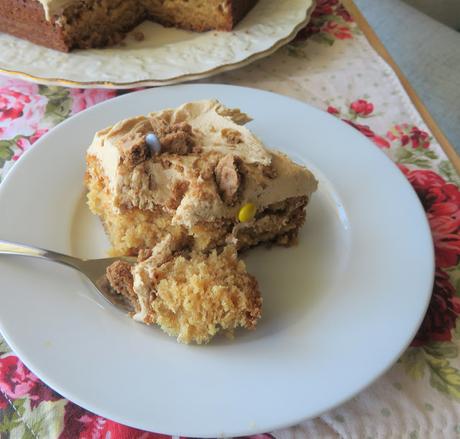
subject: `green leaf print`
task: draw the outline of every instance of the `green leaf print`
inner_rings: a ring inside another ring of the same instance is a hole
[[[343,24],[345,23],[342,17],[338,15],[324,15],[325,19],[324,21],[335,22],[339,24]]]
[[[457,265],[449,267],[444,269],[445,271],[448,275],[452,284],[454,287],[454,295],[458,297],[460,297],[460,261]]]
[[[436,358],[426,355],[427,363],[430,369],[430,384],[439,391],[460,401],[460,373],[458,369],[451,367],[449,362],[446,360]]]
[[[454,332],[454,338],[456,339],[460,339],[460,317],[457,317],[456,322],[456,326]]]
[[[72,101],[71,99],[69,90],[61,87],[39,85],[39,92],[40,94],[47,97],[48,101],[45,112],[45,118],[54,125],[59,123],[68,118],[70,114]]]
[[[303,47],[297,43],[292,43],[288,45],[287,44],[286,48],[288,56],[290,56],[296,58],[304,59],[308,59],[308,57]]]
[[[423,378],[425,372],[426,366],[426,362],[424,356],[423,350],[419,348],[412,347],[408,348],[401,358],[401,362],[403,365],[406,372],[414,379],[419,379]]]
[[[1,140],[0,143],[0,168],[4,167],[5,162],[11,159],[13,155],[13,146],[16,142],[13,140]]]
[[[63,429],[64,425],[64,411],[67,401],[62,399],[57,401],[42,401],[36,408],[31,409],[30,404],[30,400],[24,399],[22,416],[19,423],[9,430],[12,437],[37,439],[38,438],[58,438]]]
[[[442,175],[443,176],[450,182],[456,184],[460,184],[460,179],[455,170],[452,164],[449,160],[444,160],[440,162],[439,166],[439,170]]]
[[[2,411],[2,418],[0,422],[0,433],[5,433],[10,432],[16,428],[21,425],[21,419],[17,412],[10,406],[6,409]]]
[[[395,153],[395,157],[396,161],[402,164],[408,164],[415,165],[421,168],[431,168],[431,161],[435,159],[431,158],[433,157],[437,158],[436,154],[432,151],[423,151],[419,148],[415,149],[409,149],[406,147],[399,147]]]
[[[408,149],[401,147],[399,147],[396,151],[396,160],[399,162],[401,162],[409,160],[413,157],[413,153]]]
[[[426,148],[423,152],[423,155],[432,160],[437,160],[438,158],[438,157],[435,151],[427,149]]]
[[[25,408],[25,403],[26,399],[24,398],[20,398],[22,399],[17,399],[13,401],[13,405],[14,409],[20,418],[21,417],[24,415],[26,409]]]
[[[413,379],[418,380],[423,378],[427,369],[429,372],[429,381],[432,387],[444,394],[460,401],[460,371],[451,365],[448,359],[454,359],[458,357],[458,348],[455,343],[449,342],[432,342],[423,347],[411,347],[404,353],[400,360],[405,370]]]
[[[0,335],[0,355],[11,352],[11,350],[2,337]]]
[[[459,359],[460,352],[460,348],[457,341],[460,337],[460,318],[457,317],[456,326],[453,332],[454,341],[435,342],[431,342],[419,347],[411,347],[404,353],[399,362],[404,368],[407,374],[416,380],[423,379],[427,374],[430,385],[445,395],[460,401],[460,370],[450,361]],[[456,284],[455,278],[452,283]]]
[[[451,342],[432,342],[427,345],[423,347],[424,351],[428,354],[436,358],[456,358],[458,355],[458,349],[457,345]]]
[[[399,163],[409,165],[414,165],[426,169],[431,168],[432,157],[437,156],[433,151],[429,151],[428,155],[424,152],[420,153],[419,149],[410,149],[400,146],[396,151],[396,161]]]
[[[58,437],[64,427],[64,412],[67,401],[63,399],[55,401],[45,401],[41,403],[33,410],[28,418],[28,423],[31,429],[35,432],[38,437],[45,438]]]
[[[37,439],[37,436],[30,430],[25,428],[22,434],[21,439]]]
[[[311,39],[319,43],[324,43],[330,46],[334,45],[335,39],[328,34],[323,32],[319,32],[321,33],[314,34],[311,38],[313,38]]]

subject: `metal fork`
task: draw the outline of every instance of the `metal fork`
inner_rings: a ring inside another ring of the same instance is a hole
[[[129,312],[133,310],[131,304],[122,296],[114,292],[111,288],[106,276],[106,268],[114,262],[121,259],[131,263],[135,262],[135,257],[120,257],[86,260],[55,252],[27,245],[0,240],[0,254],[33,257],[55,262],[69,266],[83,273],[91,282],[96,288],[99,293],[109,302],[123,312]]]

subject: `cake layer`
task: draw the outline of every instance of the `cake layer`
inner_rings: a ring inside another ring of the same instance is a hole
[[[62,51],[68,51],[69,47],[64,35],[62,28],[56,23],[55,19],[46,20],[42,6],[38,0],[0,0],[0,32],[8,33],[20,38],[26,39],[34,43],[54,49]]]
[[[194,1],[182,0],[166,2],[163,0],[142,0],[144,5],[148,11],[149,17],[155,21],[167,26],[173,26],[181,28],[200,32],[215,29],[229,31],[233,29],[234,25],[240,21],[255,4],[257,0],[240,0],[236,1],[210,0],[202,0]]]
[[[84,1],[74,2],[67,6],[59,17],[58,23],[62,30],[68,49],[82,49],[95,48],[109,46],[121,41],[125,33],[131,30],[137,25],[143,21],[145,17],[145,9],[139,4],[138,0],[86,0]]]
[[[258,212],[253,220],[243,223],[239,222],[236,217],[212,221],[202,221],[189,228],[179,225],[172,224],[173,215],[158,207],[154,210],[145,210],[137,208],[121,209],[114,209],[112,197],[108,180],[98,162],[94,157],[89,157],[86,178],[86,185],[88,189],[88,204],[91,211],[100,217],[112,246],[110,253],[112,256],[137,255],[141,249],[152,248],[168,234],[178,238],[187,236],[192,238],[191,246],[198,251],[206,251],[223,246],[230,242],[241,250],[255,246],[261,243],[284,245],[289,246],[296,242],[299,229],[304,223],[306,214],[305,209],[308,202],[308,197],[294,197],[269,205],[264,209]]]
[[[168,334],[177,337],[178,341],[184,343],[206,343],[221,330],[230,333],[238,327],[253,329],[261,315],[262,301],[256,280],[246,272],[245,263],[237,259],[237,253],[235,247],[229,246],[218,252],[214,250],[209,254],[190,251],[185,247],[186,241],[166,236],[161,242],[145,255],[146,259],[131,267],[126,262],[118,261],[108,268],[107,276],[112,287],[130,301],[136,311],[133,315],[133,319],[148,324],[157,324]]]
[[[104,47],[119,42],[125,34],[142,21],[148,19],[167,25],[195,31],[218,30],[230,30],[258,0],[170,0],[166,2],[162,0],[0,0],[0,32],[5,32],[57,50],[66,51],[78,48]]]

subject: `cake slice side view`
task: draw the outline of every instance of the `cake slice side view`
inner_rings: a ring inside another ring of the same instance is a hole
[[[46,47],[66,52],[76,49],[83,49],[109,46],[120,42],[126,33],[145,20],[151,20],[167,26],[173,26],[183,29],[202,32],[209,30],[230,31],[246,14],[256,4],[257,0],[211,0],[207,1],[197,0],[172,0],[165,2],[161,0],[0,0],[0,32],[4,32]]]
[[[317,181],[305,167],[295,164],[284,154],[266,149],[261,141],[244,126],[251,118],[238,110],[226,108],[216,100],[191,102],[176,109],[169,109],[147,115],[130,118],[98,132],[87,152],[87,171],[85,179],[88,190],[88,203],[91,211],[100,217],[112,244],[112,255],[136,255],[140,250],[153,247],[166,236],[191,239],[191,246],[198,251],[207,251],[233,243],[240,250],[262,243],[290,245],[295,243],[300,228],[305,220],[305,209],[312,194],[317,189]]]

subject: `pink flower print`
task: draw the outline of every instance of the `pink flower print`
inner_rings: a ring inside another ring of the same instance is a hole
[[[4,139],[11,139],[19,135],[28,136],[32,135],[37,129],[40,122],[44,116],[47,102],[47,98],[38,94],[28,94],[9,88],[0,88],[0,137]],[[34,89],[30,88],[29,91]]]
[[[139,430],[135,428],[129,427],[115,422],[110,420],[106,420],[103,431],[103,435],[100,437],[104,438],[131,439],[171,439],[171,436]]]
[[[446,182],[441,176],[430,170],[414,170],[410,171],[405,167],[400,164],[400,168],[414,188],[423,205],[427,215],[430,225],[434,243],[436,258],[436,263],[438,268],[447,268],[457,265],[460,260],[460,192],[456,185]]]
[[[414,126],[414,127],[411,128],[409,136],[410,136],[411,143],[413,148],[416,148],[420,146],[424,148],[428,148],[430,145],[430,137],[428,133],[421,130]]]
[[[116,90],[92,89],[71,89],[70,93],[72,100],[71,114],[75,114],[98,103],[106,100],[116,96]]]
[[[8,397],[12,399],[20,398],[28,394],[38,381],[38,380],[23,364],[16,356],[12,355],[0,359],[0,391]]]
[[[456,323],[460,313],[460,299],[455,296],[455,289],[451,282],[447,273],[439,268],[436,271],[433,292],[428,310],[415,338],[411,344],[413,346],[422,346],[427,343],[432,341],[445,342],[452,340],[452,330],[456,327]]]
[[[3,393],[0,390],[0,410],[2,410],[8,407],[8,402]]]
[[[325,25],[321,30],[323,32],[329,33],[338,39],[351,39],[352,35],[349,28],[334,21],[328,21]]]
[[[350,110],[356,114],[357,115],[363,117],[365,117],[369,115],[373,112],[374,108],[373,104],[363,99],[359,99],[350,104]]]
[[[336,14],[341,17],[347,22],[353,22],[353,18],[343,5],[340,5],[336,10]]]
[[[19,138],[16,142],[16,145],[18,148],[15,154],[13,155],[12,160],[18,160],[20,156],[21,156],[43,135],[49,130],[47,129],[38,129],[33,135],[28,138],[24,137]]]
[[[338,0],[318,0],[317,3],[316,7],[313,13],[314,16],[329,15],[333,14],[334,10],[334,7],[338,5]]]
[[[340,114],[340,110],[339,110],[333,106],[328,106],[327,111],[329,113],[333,115],[338,115]]]
[[[87,411],[82,408],[71,403],[68,403],[65,408],[64,421],[64,427],[58,439],[105,439],[109,438],[116,439],[171,439],[171,436],[147,432],[123,425],[96,415]]]
[[[342,119],[344,120],[344,121],[359,131],[374,142],[375,144],[381,148],[389,148],[390,146],[389,142],[385,139],[383,137],[379,136],[372,131],[369,126],[360,124],[358,124],[349,120]]]
[[[31,372],[23,364],[15,355],[10,355],[0,359],[0,393],[9,398],[14,399],[21,398],[27,395],[30,399],[32,408],[36,407],[41,401],[53,401],[61,398],[57,394],[44,384]]]
[[[0,89],[6,89],[13,90],[22,94],[28,95],[32,95],[39,94],[39,89],[38,85],[30,82],[13,78],[5,77],[0,77]]]
[[[430,145],[431,139],[428,133],[419,129],[418,127],[404,123],[405,124],[395,125],[387,134],[387,138],[393,141],[399,140],[402,147],[410,144],[414,149],[421,147],[427,149]]]

